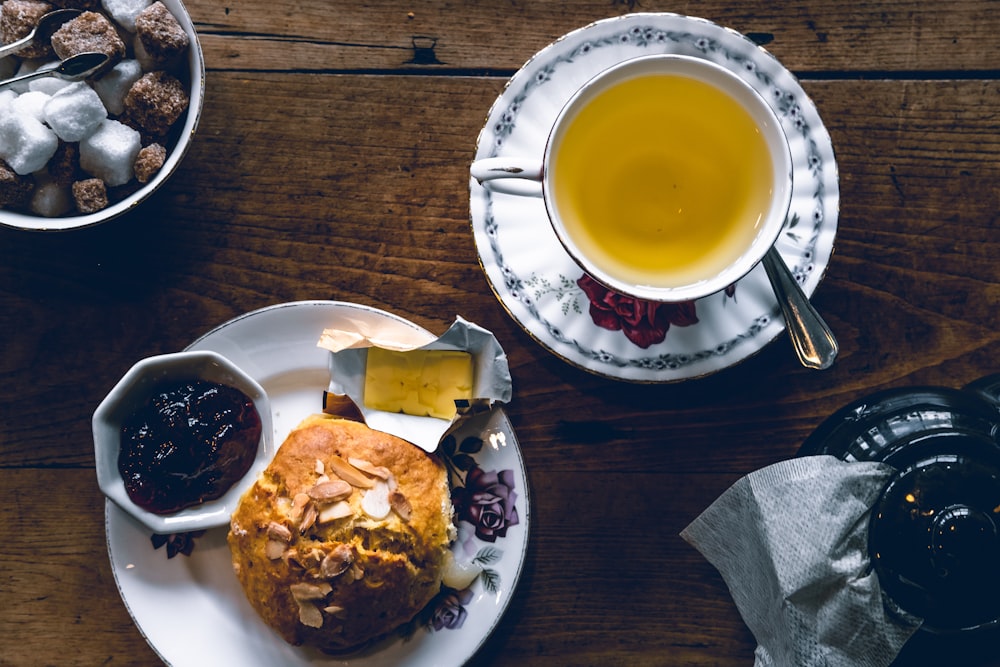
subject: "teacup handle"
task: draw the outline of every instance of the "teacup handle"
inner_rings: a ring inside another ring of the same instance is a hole
[[[470,170],[472,176],[483,186],[495,192],[524,196],[542,196],[541,184],[543,168],[541,161],[515,157],[495,157],[481,159],[472,163]]]

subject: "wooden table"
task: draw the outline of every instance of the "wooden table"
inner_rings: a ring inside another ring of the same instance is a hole
[[[246,311],[286,301],[333,298],[389,310],[440,333],[458,314],[493,331],[509,355],[516,394],[508,410],[521,443],[533,495],[531,541],[520,587],[500,626],[473,663],[481,665],[750,665],[755,644],[717,571],[677,533],[743,474],[793,456],[804,439],[835,408],[877,389],[923,384],[957,387],[1000,369],[1000,187],[1000,12],[986,0],[870,2],[611,2],[356,2],[249,0],[231,3],[188,1],[205,51],[208,90],[196,141],[176,174],[153,200],[133,214],[99,227],[63,234],[0,229],[0,570],[0,666],[157,664],[119,597],[109,565],[104,528],[104,499],[96,485],[90,424],[92,411],[130,365],[148,355],[179,350],[211,328]],[[509,78],[531,55],[568,31],[598,19],[642,10],[695,14],[753,36],[798,76],[831,133],[840,172],[841,204],[835,255],[813,301],[837,333],[842,351],[833,369],[816,373],[798,366],[784,336],[744,363],[701,380],[665,385],[628,384],[583,372],[542,349],[500,306],[483,275],[469,228],[468,168],[486,112]],[[1000,665],[1000,652],[984,639],[955,645],[919,637],[906,647],[896,664]]]

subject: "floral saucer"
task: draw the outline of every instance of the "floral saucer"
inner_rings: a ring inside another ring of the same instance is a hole
[[[540,344],[572,365],[609,378],[646,383],[674,382],[708,375],[737,363],[759,351],[784,331],[784,323],[762,265],[722,292],[684,304],[658,304],[631,299],[605,290],[584,274],[563,249],[548,223],[543,199],[493,192],[470,178],[470,217],[481,264],[493,291],[508,313]],[[604,69],[627,59],[649,54],[674,53],[708,59],[738,73],[769,101],[781,121],[792,151],[794,185],[790,210],[776,247],[807,295],[811,295],[821,281],[833,251],[839,208],[838,172],[831,141],[815,107],[792,74],[772,56],[743,35],[702,19],[667,13],[638,13],[599,21],[568,34],[538,52],[511,78],[493,105],[478,139],[476,159],[506,155],[541,156],[549,129],[563,105],[580,85]]]

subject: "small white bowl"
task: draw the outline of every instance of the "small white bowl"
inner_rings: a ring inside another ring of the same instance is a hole
[[[189,38],[190,44],[187,55],[186,72],[188,83],[189,106],[170,133],[176,133],[177,140],[173,146],[167,146],[169,152],[161,169],[143,186],[128,196],[112,203],[104,209],[90,214],[70,215],[59,217],[45,217],[33,214],[0,209],[0,225],[28,230],[44,231],[65,230],[87,227],[108,221],[131,211],[156,191],[174,172],[189,148],[199,122],[205,93],[205,66],[203,52],[191,18],[181,0],[160,0],[177,20]]]
[[[138,362],[125,374],[96,409],[92,422],[98,484],[108,498],[156,534],[166,534],[200,530],[226,525],[242,494],[249,488],[273,457],[273,427],[269,400],[264,390],[258,383],[223,356],[211,351],[189,351],[149,357]],[[200,379],[230,386],[240,390],[252,399],[261,419],[262,432],[256,456],[247,473],[219,498],[167,515],[161,515],[145,510],[130,500],[118,468],[121,423],[147,401],[153,389],[165,382]]]

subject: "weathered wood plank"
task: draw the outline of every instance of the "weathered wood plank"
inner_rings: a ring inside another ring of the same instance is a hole
[[[554,4],[542,2],[461,2],[436,5],[400,1],[337,3],[322,2],[224,3],[196,0],[187,4],[203,40],[210,69],[246,71],[403,70],[426,74],[444,70],[514,71],[528,58],[562,35],[594,21],[634,12],[671,12],[702,17],[756,38],[795,72],[812,73],[849,72],[950,72],[962,70],[997,70],[1000,66],[996,56],[1000,42],[1000,19],[987,0],[936,3],[908,0],[875,3],[811,2],[807,6],[770,3],[695,2],[576,0]]]

